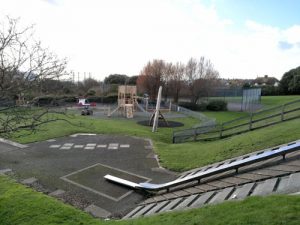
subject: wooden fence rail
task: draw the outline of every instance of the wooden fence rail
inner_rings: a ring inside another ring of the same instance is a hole
[[[300,99],[295,101],[287,103],[281,106],[277,106],[269,109],[253,113],[248,116],[244,116],[233,120],[212,126],[206,126],[194,128],[173,132],[173,143],[185,142],[186,141],[192,141],[209,140],[228,137],[250,131],[262,128],[279,123],[293,119],[300,118]]]

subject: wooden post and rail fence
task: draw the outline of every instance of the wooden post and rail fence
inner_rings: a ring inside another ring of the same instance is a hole
[[[246,132],[266,127],[272,125],[280,123],[284,121],[300,118],[300,99],[295,101],[287,103],[283,105],[252,113],[246,116],[212,126],[203,126],[195,128],[178,131],[173,132],[173,143],[180,143],[178,142],[209,140],[224,138]]]

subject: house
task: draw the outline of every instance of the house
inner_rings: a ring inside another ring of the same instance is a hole
[[[270,86],[277,87],[279,85],[279,81],[278,79],[274,77],[270,77],[267,75],[266,75],[262,77],[258,77],[252,81],[252,85],[255,86]]]
[[[233,78],[235,79],[222,79],[218,80],[221,82],[219,82],[221,86],[228,87],[232,87],[230,88],[237,87],[243,87],[247,84],[253,83],[251,82],[254,80],[248,79],[239,79]]]

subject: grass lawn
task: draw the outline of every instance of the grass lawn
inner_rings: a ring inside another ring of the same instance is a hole
[[[300,99],[300,95],[295,95],[291,96],[262,96],[261,101],[263,107],[261,110],[267,109],[272,107],[279,106],[292,101],[298,100]],[[237,112],[221,111],[217,112],[211,111],[204,111],[202,113],[211,118],[216,118],[217,122],[221,123],[232,120],[237,119],[237,118],[249,115],[249,113],[245,112]]]
[[[224,203],[186,211],[161,214],[156,216],[123,221],[105,221],[92,218],[91,216],[77,209],[63,203],[55,199],[35,191],[17,183],[5,176],[0,176],[0,224],[3,225],[48,225],[52,224],[77,225],[103,225],[101,224],[113,225],[117,224],[122,225],[133,225],[137,224],[148,225],[172,225],[176,224],[193,225],[197,224],[206,225],[263,225],[268,224],[277,225],[281,224],[294,225],[299,224],[300,214],[300,196],[290,196],[282,195],[266,197],[252,197],[242,201],[233,201]]]
[[[249,113],[248,112],[244,112],[218,111],[204,111],[200,113],[202,113],[205,115],[210,118],[215,118],[218,123],[221,123],[233,120],[242,117],[249,115]],[[261,101],[263,108],[260,110],[268,109],[273,107],[282,105],[286,103],[300,99],[300,95],[295,95],[293,96],[262,96]]]
[[[213,118],[215,118],[218,123],[221,123],[232,120],[245,116],[249,115],[249,113],[245,112],[240,112],[222,111],[203,111],[205,112],[201,112],[208,117]]]
[[[223,139],[213,141],[193,142],[178,144],[170,144],[159,142],[157,142],[157,148],[162,164],[167,167],[177,171],[182,171],[206,165],[252,152],[258,150],[274,146],[296,140],[300,138],[300,119],[294,120],[275,125],[249,132]]]
[[[286,96],[262,96],[261,101],[264,107],[263,109],[269,108],[285,104],[286,103],[293,101],[298,100],[300,99],[300,95],[290,95]]]

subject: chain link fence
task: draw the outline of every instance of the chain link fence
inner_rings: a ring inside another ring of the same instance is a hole
[[[202,122],[198,124],[197,124],[192,128],[179,131],[174,131],[173,134],[173,143],[178,143],[186,141],[186,139],[190,139],[192,137],[196,137],[200,134],[205,133],[215,128],[216,124],[216,120],[210,118],[199,112],[196,112],[175,104],[171,104],[171,111],[178,112],[179,112],[190,117],[192,117],[197,119]]]

